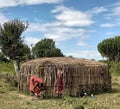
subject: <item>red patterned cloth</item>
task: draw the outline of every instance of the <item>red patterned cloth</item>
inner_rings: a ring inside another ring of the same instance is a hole
[[[62,75],[58,75],[56,81],[55,88],[55,92],[59,94],[59,93],[63,93],[64,87],[63,76]]]
[[[58,93],[62,93],[64,88],[64,85],[63,78],[59,77],[61,78],[57,78],[55,88],[55,92]]]
[[[40,93],[40,91],[39,87],[36,87],[34,91],[34,87],[36,83],[36,82],[43,83],[43,80],[42,79],[37,77],[37,76],[32,75],[30,78],[30,86],[29,87],[30,91],[31,91],[38,94]]]

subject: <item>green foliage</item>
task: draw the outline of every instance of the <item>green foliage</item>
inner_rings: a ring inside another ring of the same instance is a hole
[[[12,63],[10,62],[4,63],[6,62],[0,62],[0,73],[4,73],[5,74],[9,73],[11,75],[15,75],[14,67]]]
[[[3,62],[9,62],[10,60],[5,57],[1,51],[0,54],[0,61]]]
[[[79,105],[74,108],[75,109],[85,109],[83,105]]]
[[[19,55],[17,56],[19,60],[20,61],[29,60],[31,57],[31,52],[29,47],[25,44],[21,44],[21,46],[19,50]],[[22,48],[22,49],[21,50],[21,48]]]
[[[97,60],[100,62],[107,64],[108,62],[108,60]]]
[[[120,62],[116,63],[117,62],[111,62],[110,65],[110,73],[115,76],[120,76]]]
[[[24,60],[24,57],[28,56],[29,53],[30,55],[30,51],[29,47],[25,44],[24,43],[22,37],[21,39],[21,35],[28,27],[28,23],[26,22],[21,21],[17,19],[16,19],[6,22],[5,23],[0,25],[0,48],[5,57],[6,57],[13,61],[14,65],[15,72],[18,73],[19,69],[20,69],[19,64],[21,63],[19,63],[23,58]]]
[[[4,78],[5,79],[1,78],[0,79],[0,94],[3,93],[7,93],[8,91],[12,91],[17,89],[17,87],[15,87],[10,83],[5,81],[7,80]]]
[[[23,54],[25,50],[22,49],[26,47],[23,47],[27,45],[23,44],[23,41],[21,37],[20,37],[23,32],[28,28],[28,23],[26,22],[21,21],[17,19],[14,20],[13,20],[6,22],[2,25],[0,27],[0,48],[2,52],[3,52],[5,56],[10,58],[12,60],[17,59],[20,57],[18,56],[23,56],[22,52]]]
[[[62,57],[63,55],[60,49],[59,49],[55,47],[55,43],[52,39],[48,39],[47,38],[43,39],[37,43],[35,45],[32,49],[33,56],[36,58],[43,57]]]
[[[120,36],[116,36],[116,37],[111,38],[103,40],[103,41],[99,43],[97,47],[98,47],[98,51],[100,52],[102,56],[107,58],[111,61],[118,62],[120,61]]]

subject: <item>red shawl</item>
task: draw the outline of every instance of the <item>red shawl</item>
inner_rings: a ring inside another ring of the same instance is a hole
[[[38,88],[37,86],[35,90],[34,90],[34,86],[36,82],[43,83],[43,80],[42,79],[37,77],[37,76],[32,75],[30,78],[30,88],[29,86],[30,91],[34,91],[33,92],[39,94],[40,92],[39,86]]]

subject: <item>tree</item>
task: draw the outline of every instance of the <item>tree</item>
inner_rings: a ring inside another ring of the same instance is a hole
[[[19,52],[18,57],[19,61],[25,61],[30,59],[31,57],[31,52],[29,47],[27,47],[29,46],[24,43],[21,43],[21,46],[20,44],[18,50]]]
[[[9,59],[8,59],[4,56],[2,52],[0,52],[0,62],[9,62]]]
[[[55,43],[52,39],[48,39],[47,38],[43,39],[37,43],[35,45],[32,49],[33,56],[36,58],[43,57],[63,57],[63,52],[62,54],[61,50],[55,47]]]
[[[13,19],[15,20],[8,21],[3,24],[3,26],[1,23],[0,28],[0,48],[4,55],[13,61],[14,67],[17,74],[20,68],[19,66],[19,62],[21,58],[22,57],[26,55],[26,51],[25,50],[27,47],[28,46],[24,44],[22,38],[21,39],[21,35],[28,27],[28,23],[26,22],[21,21],[17,19]]]
[[[98,47],[98,51],[100,52],[102,56],[107,58],[111,61],[117,62],[120,61],[120,36],[115,36],[115,37],[103,40],[103,41],[99,43],[97,47]]]

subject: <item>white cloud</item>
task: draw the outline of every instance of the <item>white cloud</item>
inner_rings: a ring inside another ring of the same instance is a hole
[[[64,6],[57,6],[50,12],[53,13],[57,13],[63,10],[67,10],[68,8]]]
[[[29,23],[29,26],[27,30],[29,33],[29,31],[32,32],[36,32],[40,31],[38,32],[43,31],[41,32],[46,31],[47,28],[44,23],[39,24],[41,23]]]
[[[37,42],[41,40],[41,39],[34,37],[30,37],[32,36],[28,37],[25,37],[25,41],[30,47],[32,43],[34,46]]]
[[[114,35],[116,33],[110,32],[105,33],[108,35]]]
[[[0,8],[8,7],[11,6],[9,7],[13,6],[16,6],[17,5],[17,1],[13,0],[0,0]]]
[[[56,21],[58,22],[48,23],[40,23],[42,24],[35,23],[31,23],[27,31],[30,32],[28,31],[33,32],[37,31],[39,32],[43,32],[46,38],[51,38],[55,40],[56,41],[63,41],[71,39],[75,37],[81,37],[84,33],[85,35],[86,30],[79,28],[75,28],[63,26],[60,22]]]
[[[42,32],[45,36],[47,38],[51,38],[56,41],[62,41],[71,40],[73,38],[78,38],[81,43],[78,43],[79,46],[87,45],[84,42],[84,41],[87,37],[85,36],[86,32],[87,32],[89,31],[82,28],[83,27],[87,27],[93,24],[92,18],[88,16],[90,15],[88,14],[87,13],[72,9],[73,8],[69,8],[64,6],[59,6],[57,7],[53,10],[50,12],[53,13],[55,20],[54,22],[48,22],[32,23],[30,25],[28,31],[32,32],[39,31],[37,32]]]
[[[0,0],[0,8],[9,7],[11,7],[19,5],[31,5],[42,4],[46,3],[50,4],[62,2],[64,0]]]
[[[81,37],[85,32],[85,30],[83,29],[67,28],[68,27],[56,27],[54,28],[50,28],[48,32],[46,33],[48,34],[45,34],[46,39],[47,38],[51,38],[55,40],[56,41],[63,41],[71,39],[77,37]]]
[[[97,14],[107,11],[107,9],[103,7],[97,7],[93,8],[94,9],[87,11],[92,14]]]
[[[81,11],[75,10],[71,8],[68,8],[63,6],[59,6],[57,7],[53,10],[50,12],[54,13],[58,13],[55,15],[56,20],[60,21],[63,25],[68,26],[78,26],[76,27],[81,26],[79,27],[89,26],[95,22],[93,21],[92,20],[89,14],[86,13]]]
[[[87,46],[87,42],[86,44],[84,41],[80,41],[76,44],[79,46]]]
[[[102,58],[99,52],[97,51],[88,51],[90,50],[78,51],[79,50],[76,51],[72,50],[74,51],[70,51],[66,53],[63,53],[67,56],[72,56],[80,58],[91,59],[100,60],[100,57],[102,60]]]
[[[109,12],[106,16],[107,19],[111,20],[115,20],[120,18],[120,2],[115,2],[115,3],[109,6],[109,11],[107,12]],[[114,19],[114,17],[115,17],[115,18]]]
[[[85,39],[89,38],[91,36],[87,35],[83,34],[83,35],[80,36],[82,37],[79,37],[77,45],[80,46],[87,46],[88,45],[85,41]]]
[[[108,23],[101,24],[100,26],[103,27],[115,27],[120,26],[120,2],[119,2],[117,3],[116,3],[109,7],[109,11],[108,12],[105,16],[106,20],[108,20]]]
[[[2,13],[0,13],[0,24],[2,24],[6,21],[8,20],[6,16]]]
[[[112,27],[116,26],[116,24],[106,23],[104,24],[99,25],[102,27]]]
[[[120,6],[118,6],[113,9],[111,14],[109,15],[114,16],[120,16]]]
[[[57,3],[63,1],[61,0],[25,0],[27,1],[23,0],[18,0],[18,3],[21,4],[28,4],[29,5],[38,4],[49,3],[47,4],[51,3],[49,4],[53,3]]]
[[[116,36],[116,33],[112,32],[107,32],[106,35],[107,35],[106,38],[111,38]]]
[[[109,5],[113,7],[114,6],[120,6],[120,2],[115,2],[115,3],[111,5]]]

